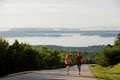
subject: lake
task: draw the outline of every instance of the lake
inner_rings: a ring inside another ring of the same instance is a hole
[[[28,43],[31,45],[56,45],[70,47],[83,47],[97,45],[103,45],[112,44],[110,45],[114,44],[114,42],[118,33],[120,32],[119,30],[88,30],[72,29],[53,29],[49,28],[51,29],[46,28],[48,29],[40,28],[19,28],[21,29],[17,28],[15,28],[5,31],[0,31],[0,36],[4,38],[11,44],[13,43],[16,38],[19,42]]]

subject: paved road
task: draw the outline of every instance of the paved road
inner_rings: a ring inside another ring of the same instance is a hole
[[[0,80],[97,80],[91,72],[88,67],[88,65],[82,65],[82,68],[81,75],[78,75],[78,71],[76,66],[74,66],[70,67],[70,73],[68,76],[66,73],[65,68],[61,69],[51,70],[35,71],[31,73],[19,75],[10,77],[2,78],[0,78]]]

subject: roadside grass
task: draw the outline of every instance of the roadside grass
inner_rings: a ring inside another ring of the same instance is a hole
[[[90,68],[94,75],[96,76],[97,80],[120,80],[120,64],[118,64],[112,67],[103,67],[99,65],[91,65]]]

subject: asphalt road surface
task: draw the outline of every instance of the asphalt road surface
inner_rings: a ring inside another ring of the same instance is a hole
[[[81,75],[79,75],[78,71],[77,66],[74,66],[70,67],[70,71],[68,76],[67,73],[65,69],[66,68],[52,70],[48,70],[36,71],[31,72],[33,73],[22,74],[14,76],[4,77],[5,78],[0,78],[0,80],[97,80],[89,69],[88,65],[84,64],[86,65],[82,65],[81,70],[82,68],[81,73]]]

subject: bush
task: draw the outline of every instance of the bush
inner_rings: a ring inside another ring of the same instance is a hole
[[[111,66],[115,65],[120,62],[120,47],[111,47],[113,48],[108,47],[106,48],[102,51],[101,50],[101,54],[100,52],[96,58],[96,63],[103,66]]]

